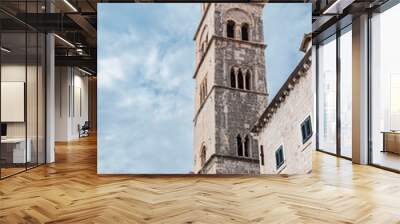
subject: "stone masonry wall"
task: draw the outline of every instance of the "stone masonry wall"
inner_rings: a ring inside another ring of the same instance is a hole
[[[217,36],[226,36],[226,28],[225,30],[227,20],[231,19],[235,21],[237,24],[248,23],[251,27],[249,35],[250,41],[255,42],[264,42],[263,27],[263,18],[262,16],[264,4],[256,3],[217,3],[219,4],[214,4],[215,8],[215,22],[214,31]],[[239,35],[242,34],[238,26],[235,33]]]
[[[215,145],[215,99],[214,101],[215,95],[212,91],[211,94],[207,100],[204,104],[202,109],[194,123],[193,145],[194,149],[194,163],[193,172],[197,174],[202,167],[200,158],[201,156],[201,150],[203,145],[206,146],[206,162],[211,156],[211,155],[216,153]]]
[[[240,159],[235,158],[219,157],[218,156],[217,161],[216,174],[259,174],[259,165],[257,160],[244,158]]]
[[[236,137],[240,134],[244,138],[245,134],[249,136],[251,140],[250,147],[251,145],[250,153],[251,157],[258,159],[258,154],[257,140],[250,137],[250,129],[257,120],[261,111],[264,109],[265,101],[265,96],[228,89],[218,88],[214,91],[216,91],[215,101],[216,105],[215,104],[216,138],[216,153],[231,156],[237,156],[237,150]]]

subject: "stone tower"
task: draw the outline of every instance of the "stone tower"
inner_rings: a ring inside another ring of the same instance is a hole
[[[202,17],[194,38],[196,46],[196,69],[193,77],[196,81],[195,90],[194,139],[194,165],[193,169],[195,173],[218,174],[256,174],[260,172],[259,164],[258,143],[250,134],[250,130],[266,107],[267,102],[266,76],[264,51],[266,47],[263,41],[263,4],[257,3],[202,3]]]

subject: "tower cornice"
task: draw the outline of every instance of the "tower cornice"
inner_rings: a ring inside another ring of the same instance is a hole
[[[205,163],[202,167],[197,174],[202,174],[202,172],[204,172],[206,167],[210,164],[213,159],[218,158],[223,158],[237,160],[247,161],[253,163],[257,164],[259,163],[259,159],[255,158],[247,157],[234,156],[230,155],[217,154],[213,154]],[[224,175],[226,175],[225,173]]]
[[[246,93],[256,94],[258,95],[269,96],[269,94],[267,93],[255,91],[249,90],[247,90],[235,88],[219,85],[213,85],[211,89],[207,94],[205,98],[203,103],[201,103],[195,114],[193,121],[194,122],[196,122],[197,118],[212,92],[217,88],[224,89],[232,91],[236,91]]]

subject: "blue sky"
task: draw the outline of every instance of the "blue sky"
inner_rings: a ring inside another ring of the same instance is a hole
[[[192,39],[200,19],[200,4],[98,4],[98,10],[98,126],[98,173],[190,173],[193,164],[192,131],[194,81],[192,77],[195,67],[194,43]],[[311,30],[311,9],[309,4],[267,4],[264,9],[264,32],[265,42],[268,46],[266,50],[267,83],[270,94],[274,95],[303,55],[298,50],[303,34]]]

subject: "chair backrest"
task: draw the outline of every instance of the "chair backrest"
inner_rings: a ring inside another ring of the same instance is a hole
[[[81,127],[88,128],[90,127],[90,125],[89,121],[85,121],[84,125]]]

